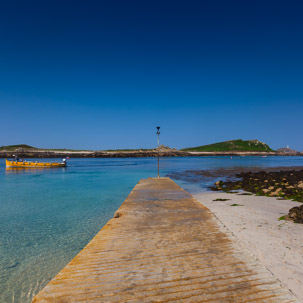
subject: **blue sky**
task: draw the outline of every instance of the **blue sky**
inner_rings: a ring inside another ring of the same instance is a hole
[[[148,1],[15,1],[0,1],[0,145],[26,143],[37,147],[95,149],[130,148],[147,148],[156,146],[156,126],[161,125],[161,143],[178,148],[201,145],[232,139],[260,139],[276,149],[287,145],[295,149],[303,150],[303,135],[301,129],[301,118],[303,111],[303,1],[177,1],[158,0]]]

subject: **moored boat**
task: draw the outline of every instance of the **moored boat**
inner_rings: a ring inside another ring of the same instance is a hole
[[[32,161],[22,160],[17,158],[15,159],[6,159],[6,167],[27,168],[51,168],[62,167],[66,167],[66,158],[65,160],[64,158],[62,162],[44,162]]]

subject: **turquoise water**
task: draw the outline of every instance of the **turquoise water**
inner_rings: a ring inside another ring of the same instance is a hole
[[[80,251],[111,217],[138,181],[143,178],[155,177],[157,173],[156,158],[139,158],[137,159],[70,159],[67,168],[5,171],[5,161],[0,158],[0,302],[30,302],[32,297],[74,256]],[[247,167],[258,166],[262,167],[285,166],[303,166],[303,157],[246,157],[229,159],[229,157],[203,157],[199,158],[169,158],[161,159],[161,176],[172,172],[196,169],[210,169],[234,167],[240,166]],[[213,182],[209,180],[199,185],[185,183],[181,181],[175,181],[191,192],[206,190],[206,186]]]

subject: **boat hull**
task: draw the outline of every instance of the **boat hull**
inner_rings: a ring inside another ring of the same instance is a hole
[[[21,168],[53,168],[62,167],[66,167],[66,163],[59,163],[41,162],[22,161],[13,161],[6,159],[6,167],[14,168],[12,167]]]

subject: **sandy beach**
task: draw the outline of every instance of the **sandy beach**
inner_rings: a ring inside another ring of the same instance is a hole
[[[286,287],[303,303],[303,224],[296,224],[292,222],[278,219],[286,214],[291,207],[302,205],[301,203],[295,202],[288,200],[278,200],[273,197],[268,197],[249,195],[231,194],[219,192],[208,192],[194,195],[196,199],[211,210],[217,217],[235,236],[248,251],[261,261],[260,262],[280,280],[282,284]],[[226,201],[212,201],[217,199],[231,199]]]

